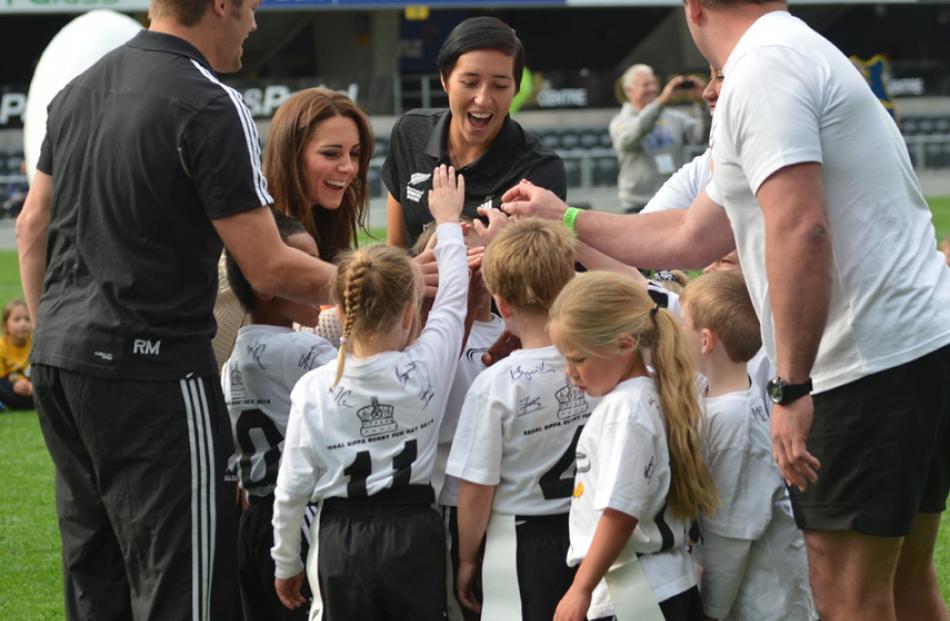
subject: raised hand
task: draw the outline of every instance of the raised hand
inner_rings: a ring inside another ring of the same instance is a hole
[[[457,175],[453,167],[447,167],[443,164],[433,170],[432,179],[432,187],[428,196],[429,210],[437,224],[458,222],[464,205],[465,189],[463,175]]]

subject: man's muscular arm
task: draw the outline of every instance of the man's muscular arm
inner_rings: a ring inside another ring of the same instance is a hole
[[[277,296],[316,306],[330,302],[332,288],[336,275],[335,266],[286,245],[281,240],[273,217],[268,207],[261,207],[212,221],[214,227],[252,286],[261,295]]]
[[[672,210],[651,214],[633,215],[588,211],[579,214],[575,222],[575,230],[579,239],[597,250],[626,264],[644,268],[700,269],[734,249],[735,244],[730,225],[723,209],[717,205],[703,191],[687,210]],[[555,220],[562,218],[567,205],[551,193],[528,182],[522,182],[503,195],[503,210],[513,216],[533,216]]]
[[[764,181],[756,195],[764,214],[766,239],[765,257],[775,330],[777,375],[791,383],[801,383],[807,380],[814,362],[827,319],[831,287],[832,250],[820,164],[806,163],[782,168]],[[775,406],[772,416],[772,439],[776,460],[787,481],[803,489],[816,480],[819,463],[807,450],[805,446],[813,415],[813,402],[809,395],[786,406]]]

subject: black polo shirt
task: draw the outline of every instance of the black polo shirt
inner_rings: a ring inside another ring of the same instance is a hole
[[[189,373],[205,375],[217,372],[210,342],[216,329],[212,311],[217,289],[217,261],[223,246],[210,221],[272,203],[260,167],[260,148],[255,126],[238,93],[222,84],[200,52],[185,41],[169,35],[145,31],[112,52],[66,86],[50,103],[47,132],[37,169],[52,176],[53,188],[47,250],[47,264],[31,361],[99,376],[149,380],[179,378]]]
[[[382,169],[382,178],[389,192],[402,206],[408,246],[412,246],[426,223],[432,220],[428,207],[428,192],[431,187],[431,174],[436,165],[450,163],[448,155],[448,136],[451,114],[449,110],[417,109],[404,114],[392,128],[389,151]],[[463,214],[475,218],[478,206],[487,205],[498,208],[502,194],[523,179],[527,179],[565,199],[567,188],[564,165],[559,156],[507,116],[500,132],[488,149],[480,158],[460,170],[465,179],[466,198]]]

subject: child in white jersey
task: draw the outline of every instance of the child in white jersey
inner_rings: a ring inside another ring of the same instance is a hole
[[[271,523],[277,473],[290,410],[290,393],[296,383],[306,372],[336,359],[338,350],[324,339],[311,333],[294,331],[292,327],[295,322],[309,327],[316,324],[318,309],[278,297],[261,297],[254,292],[233,257],[226,255],[226,270],[231,289],[251,321],[239,329],[231,357],[224,364],[221,374],[222,388],[232,424],[239,485],[247,493],[248,509],[241,516],[238,534],[238,576],[244,620],[251,621],[306,619],[305,609],[291,610],[283,606],[278,599],[273,585],[274,565],[270,552],[273,542]],[[287,245],[317,257],[317,245],[301,222],[275,211],[278,231]]]
[[[621,621],[636,619],[703,619],[692,563],[687,548],[687,530],[699,509],[709,513],[717,503],[716,492],[700,452],[699,429],[700,409],[696,399],[693,370],[677,318],[654,302],[638,283],[618,274],[591,272],[577,275],[561,292],[551,309],[549,330],[553,341],[565,357],[570,380],[590,396],[604,396],[583,428],[577,447],[577,474],[570,514],[570,549],[567,562],[579,566],[573,583],[556,610],[555,621],[580,621],[615,615]],[[649,374],[643,359],[648,351],[655,374]]]
[[[761,347],[759,323],[743,279],[736,271],[709,272],[691,283],[684,291],[682,318],[690,350],[699,371],[706,377],[706,417],[702,437],[703,454],[722,500],[717,512],[700,516],[703,561],[702,596],[707,618],[740,621],[808,621],[816,617],[808,583],[808,570],[804,540],[793,519],[787,489],[772,456],[768,409],[760,388],[750,378],[746,364]]]
[[[457,593],[461,602],[471,609],[480,608],[473,593],[478,574],[478,550],[488,528],[483,578],[495,565],[494,549],[511,557],[497,562],[508,577],[490,576],[501,588],[493,590],[485,582],[483,617],[489,619],[519,618],[528,621],[550,621],[558,601],[573,579],[573,570],[564,563],[569,542],[568,517],[573,482],[575,442],[582,426],[589,416],[593,405],[564,378],[564,361],[547,334],[547,312],[560,290],[574,275],[574,239],[562,224],[527,218],[507,225],[487,247],[482,267],[483,278],[509,330],[521,339],[522,348],[479,374],[466,396],[448,463],[447,473],[462,479],[458,503],[460,556]],[[498,541],[505,527],[516,545],[508,546]]]
[[[468,284],[466,253],[458,220],[464,197],[464,182],[443,165],[433,172],[429,206],[438,227],[438,243],[435,249],[440,285],[424,329],[415,341],[422,290],[420,273],[403,249],[378,245],[348,254],[340,263],[336,291],[343,329],[339,362],[311,371],[295,386],[286,442],[275,493],[273,558],[276,564],[276,589],[284,605],[295,607],[305,603],[300,593],[304,570],[299,560],[299,529],[306,501],[321,501],[306,567],[313,598],[310,618],[337,621],[369,619],[443,620],[444,611],[444,542],[440,516],[432,509],[433,491],[429,484],[440,422],[462,344]]]
[[[446,581],[447,609],[448,621],[477,621],[479,614],[459,604],[455,592],[455,580],[458,567],[458,497],[460,480],[446,473],[446,467],[465,395],[475,379],[486,367],[482,360],[482,356],[504,331],[504,321],[492,312],[491,299],[483,285],[480,268],[471,272],[469,297],[468,336],[457,366],[439,433],[439,441],[432,476],[432,482],[444,522],[447,550]],[[424,229],[411,250],[413,255],[418,256],[435,245],[436,239],[434,226],[430,223]],[[480,246],[482,240],[472,234],[471,220],[463,216],[461,221],[466,232],[465,241],[469,248]]]

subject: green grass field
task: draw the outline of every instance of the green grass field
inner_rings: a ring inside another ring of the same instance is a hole
[[[31,412],[0,413],[0,471],[8,475],[0,496],[0,620],[57,620],[63,618],[62,583],[59,553],[60,547],[53,496],[53,469],[40,432],[35,413]],[[950,517],[945,512],[935,554],[943,597],[950,603]],[[22,295],[15,252],[0,250],[0,302]],[[930,199],[938,239],[950,234],[950,197]],[[385,241],[385,230],[373,230],[374,239],[364,241]]]

